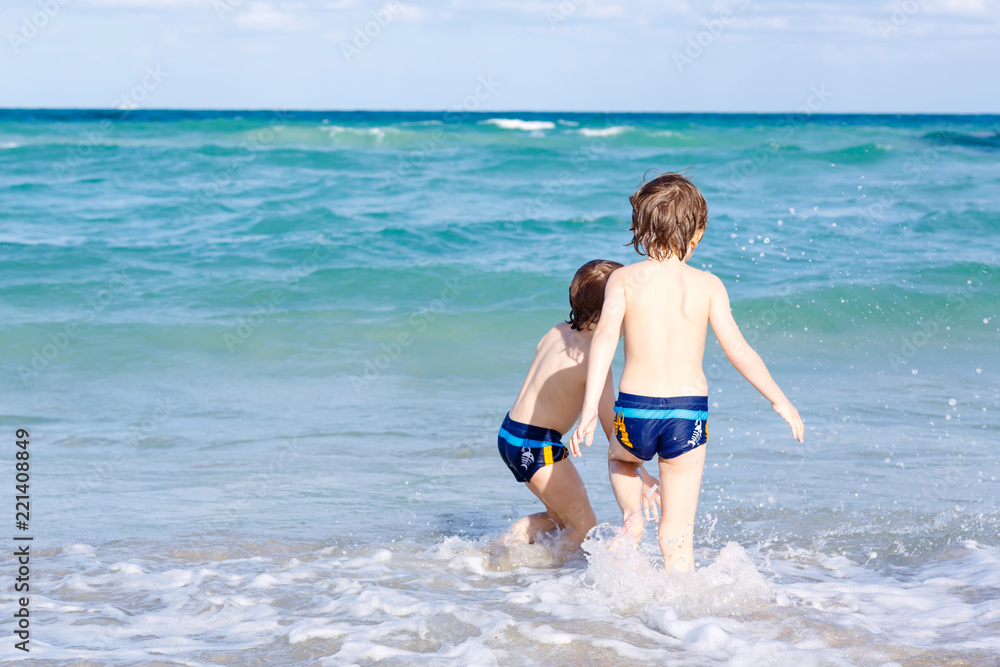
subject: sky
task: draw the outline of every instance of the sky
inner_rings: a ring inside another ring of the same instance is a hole
[[[805,106],[822,113],[999,113],[1000,106],[1000,0],[918,0],[815,2],[620,0],[558,0],[535,2],[508,0],[449,0],[369,2],[350,0],[5,0],[0,5],[0,107],[105,108],[445,110],[460,107],[488,111],[788,112]]]

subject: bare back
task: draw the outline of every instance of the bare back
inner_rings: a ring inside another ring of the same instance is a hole
[[[674,259],[661,262],[647,260],[620,269],[614,273],[621,274],[625,304],[623,323],[625,365],[619,388],[627,393],[658,397],[707,395],[708,388],[702,365],[710,314],[713,287],[717,278]]]
[[[538,344],[536,353],[520,391],[510,412],[511,419],[523,423],[555,430],[565,434],[576,421],[580,413],[584,396],[588,356],[592,337],[571,329],[569,324],[561,323],[548,331]]]

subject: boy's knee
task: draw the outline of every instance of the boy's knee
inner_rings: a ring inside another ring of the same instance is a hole
[[[617,458],[610,452],[608,454],[608,473],[624,473],[638,475],[640,466],[642,466],[642,461],[627,461],[623,459]]]
[[[630,465],[641,465],[643,462],[631,452],[623,447],[616,441],[610,441],[608,451],[608,460]]]
[[[596,516],[591,506],[587,503],[575,503],[570,509],[569,514],[569,518],[573,525],[580,527],[585,534],[587,532],[596,525]]]

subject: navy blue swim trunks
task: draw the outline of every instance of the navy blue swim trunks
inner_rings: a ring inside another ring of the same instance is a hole
[[[562,434],[554,430],[520,423],[511,419],[508,412],[499,431],[498,440],[498,447],[500,455],[518,482],[528,482],[537,470],[543,467],[565,459],[567,455],[566,448],[561,445]]]
[[[707,426],[708,411],[707,396],[672,397],[666,398],[640,396],[621,392],[614,405],[615,419],[614,433],[619,443],[638,458],[648,462],[656,454],[665,459],[674,458],[705,443],[708,437]]]

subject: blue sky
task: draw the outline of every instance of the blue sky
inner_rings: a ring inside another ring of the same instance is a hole
[[[1000,113],[1000,0],[915,0],[822,2],[589,0],[522,2],[514,0],[371,2],[352,0],[4,0],[0,14],[0,107],[274,108],[299,109],[448,109],[472,97],[481,110],[658,111],[790,111],[816,99],[815,90],[824,92],[821,112]]]

